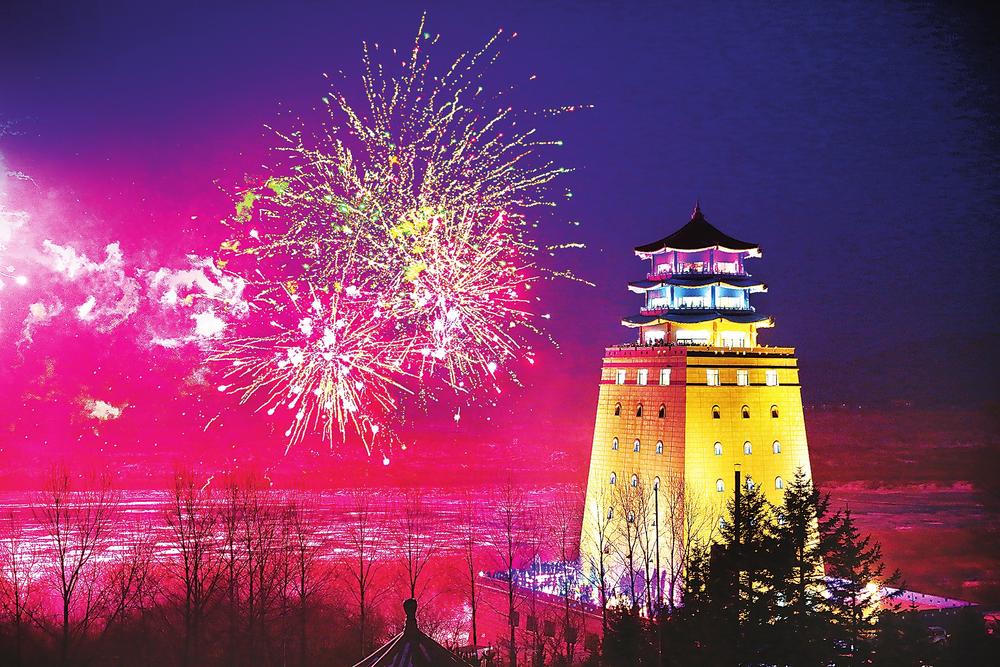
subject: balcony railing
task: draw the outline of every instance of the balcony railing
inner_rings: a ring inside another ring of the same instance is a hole
[[[658,280],[676,276],[724,275],[746,277],[750,275],[744,270],[730,270],[727,266],[717,264],[713,266],[706,266],[701,268],[687,267],[682,267],[675,271],[668,267],[663,267],[660,272],[652,272],[646,274],[647,280]]]
[[[641,314],[648,315],[660,314],[665,311],[705,311],[709,310],[734,311],[749,313],[755,311],[755,307],[728,307],[720,305],[702,305],[698,306],[686,305],[669,306],[665,305],[660,306],[642,307],[640,309]]]

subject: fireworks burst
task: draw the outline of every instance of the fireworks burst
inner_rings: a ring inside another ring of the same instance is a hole
[[[11,209],[7,204],[7,185],[4,181],[8,179],[15,181],[27,181],[32,182],[30,177],[19,171],[14,171],[6,169],[3,163],[2,155],[0,155],[0,290],[8,279],[17,285],[24,286],[29,281],[25,275],[17,273],[17,269],[8,258],[8,250],[16,231],[27,223],[28,215],[26,211]],[[6,135],[14,133],[12,122],[0,119],[0,138]]]
[[[537,223],[534,208],[553,205],[547,186],[566,169],[538,157],[539,148],[562,143],[544,140],[520,125],[521,114],[505,103],[504,92],[488,94],[484,75],[501,54],[502,30],[476,52],[462,54],[441,76],[433,76],[427,51],[436,41],[421,25],[411,51],[396,73],[389,73],[366,44],[363,50],[365,105],[353,107],[345,95],[334,91],[322,99],[330,117],[322,132],[278,132],[280,160],[263,183],[238,194],[231,239],[223,243],[217,265],[242,276],[250,288],[254,317],[231,325],[210,358],[227,365],[227,383],[219,387],[272,413],[281,406],[294,412],[286,435],[290,446],[314,429],[330,438],[349,429],[359,434],[368,450],[392,448],[392,417],[402,396],[433,393],[426,388],[436,380],[462,394],[494,383],[497,371],[520,359],[532,360],[527,335],[536,332],[531,284],[550,273],[536,264],[538,249],[529,232]]]

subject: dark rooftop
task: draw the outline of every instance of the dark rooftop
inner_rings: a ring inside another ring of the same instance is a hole
[[[693,251],[717,246],[731,250],[743,251],[758,249],[757,244],[741,241],[725,234],[709,223],[701,212],[700,205],[696,205],[690,221],[675,232],[655,242],[639,246],[634,249],[638,253],[653,253],[670,249],[686,251]]]
[[[360,662],[354,667],[469,667],[469,663],[459,658],[419,630],[416,621],[417,600],[411,599],[404,601],[403,605],[406,616],[406,624],[404,630],[379,649]]]

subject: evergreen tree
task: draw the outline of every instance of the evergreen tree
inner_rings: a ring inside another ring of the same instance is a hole
[[[728,621],[723,625],[737,629],[732,636],[739,661],[752,664],[774,663],[776,649],[775,622],[779,612],[779,599],[772,582],[776,548],[776,527],[773,508],[759,488],[748,483],[748,488],[739,490],[739,506],[738,511],[735,499],[727,504],[727,517],[722,527],[723,548],[711,560],[710,595],[723,604],[723,615]],[[730,641],[724,635],[720,641]],[[724,597],[718,600],[719,592]]]
[[[823,561],[825,546],[820,529],[825,523],[829,502],[828,496],[821,496],[801,468],[796,471],[793,482],[785,489],[782,505],[777,509],[776,536],[777,544],[771,565],[772,584],[780,602],[776,632],[778,636],[777,657],[780,663],[794,666],[827,664],[832,656],[832,643],[829,630],[831,619],[824,595],[825,587]]]
[[[877,623],[877,636],[874,649],[873,664],[877,667],[922,667],[929,664],[941,664],[937,661],[931,662],[936,652],[931,644],[927,628],[914,611],[885,611],[880,613]]]
[[[1000,664],[1000,636],[987,634],[986,627],[981,608],[975,607],[968,607],[959,611],[956,620],[950,629],[950,635],[944,653],[943,664],[951,666]]]
[[[604,664],[608,667],[633,667],[652,666],[656,664],[656,653],[652,640],[655,635],[635,609],[618,608],[609,614],[609,621],[602,645],[602,655]]]
[[[876,624],[880,613],[888,613],[899,609],[892,601],[898,593],[891,593],[886,588],[899,586],[900,574],[898,570],[886,577],[879,544],[869,535],[862,537],[855,523],[851,512],[848,508],[824,526],[825,537],[828,541],[826,556],[828,602],[833,622],[834,637],[841,653],[850,665],[864,664],[870,659],[877,634]]]
[[[660,624],[660,653],[665,667],[710,667],[735,664],[736,658],[733,637],[736,630],[735,624],[729,613],[731,592],[720,589],[719,583],[711,580],[710,550],[697,543],[690,550],[685,568],[681,604],[671,615],[664,609],[658,620]],[[714,545],[717,558],[724,548],[720,545]]]

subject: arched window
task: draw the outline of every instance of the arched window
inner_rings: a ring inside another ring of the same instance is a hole
[[[643,407],[641,403],[637,405],[636,412],[636,417],[642,417],[643,413]]]
[[[639,478],[637,474],[633,474],[631,477],[631,485],[633,488],[638,487],[639,482]]]
[[[660,479],[658,476],[654,478],[653,486],[654,490],[658,490],[660,483]]]
[[[772,405],[770,409],[771,417],[775,419],[779,418],[779,411],[777,406],[776,405]]]
[[[719,519],[719,529],[724,531],[727,525],[725,520],[722,516]]]
[[[619,441],[617,437],[614,437],[612,441],[612,447],[611,445],[612,450],[618,450],[619,448]]]
[[[748,406],[744,405],[741,410],[743,419],[749,419],[750,417],[750,411]]]
[[[617,403],[615,406],[614,411],[614,416],[621,416],[621,403]]]
[[[664,404],[659,405],[658,414],[658,418],[662,419],[665,418],[666,413],[666,409]]]
[[[721,443],[717,441],[714,445],[714,455],[717,456],[721,456],[723,452],[723,448]]]
[[[746,479],[746,486],[748,491],[753,491],[755,487],[755,484],[752,478],[748,476]]]
[[[784,487],[784,483],[781,477],[779,476],[775,478],[775,488],[779,490],[783,489]]]
[[[717,492],[724,492],[725,488],[724,487],[724,482],[721,478],[716,480],[716,488]]]
[[[640,450],[640,441],[638,438],[634,440],[633,445],[633,452],[639,452]]]
[[[721,413],[720,409],[718,405],[714,405],[712,408],[712,415],[713,419],[720,419],[721,417]]]
[[[609,508],[607,514],[607,519],[610,520],[613,518],[613,508]]]
[[[662,440],[656,442],[656,454],[663,454],[664,445]]]
[[[780,442],[776,440],[777,441],[774,441],[772,446],[772,450],[774,454],[780,454],[781,452],[781,447]]]
[[[611,485],[615,485],[617,480],[616,473],[612,472],[610,476],[609,484]]]
[[[752,444],[748,441],[744,443],[744,454],[747,455],[752,455]]]
[[[627,513],[627,522],[630,523],[634,523],[635,521],[635,513],[631,511]]]

